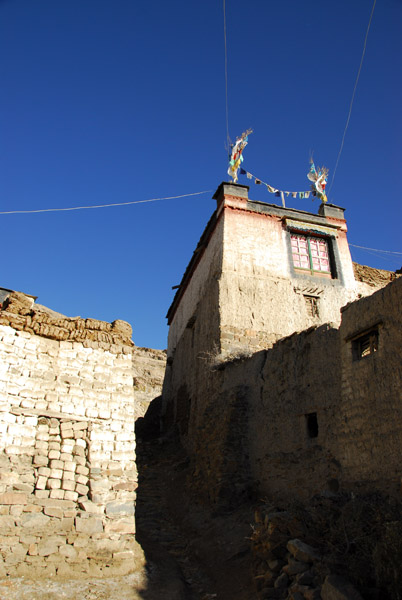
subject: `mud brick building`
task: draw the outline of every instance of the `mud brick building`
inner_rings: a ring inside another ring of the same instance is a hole
[[[400,344],[401,282],[395,274],[353,264],[349,250],[343,208],[323,203],[316,214],[249,200],[247,186],[222,183],[215,194],[217,206],[190,261],[167,316],[170,324],[166,375],[163,389],[165,421],[178,425],[183,441],[193,457],[195,479],[199,484],[200,493],[213,502],[223,497],[234,498],[254,487],[260,493],[303,496],[350,486],[378,485],[396,491],[401,486],[397,459],[385,460],[390,439],[396,458],[402,446],[402,436],[395,422],[401,411],[401,366],[395,349]]]

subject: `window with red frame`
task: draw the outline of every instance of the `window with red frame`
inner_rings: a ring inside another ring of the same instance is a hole
[[[328,244],[325,239],[317,237],[300,235],[291,233],[291,241],[293,264],[296,269],[308,271],[312,274],[316,273],[331,274],[330,265]]]

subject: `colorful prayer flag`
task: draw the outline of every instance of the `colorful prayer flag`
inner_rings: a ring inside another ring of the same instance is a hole
[[[328,169],[325,167],[315,167],[313,161],[311,161],[311,165],[309,173],[307,175],[308,179],[313,182],[316,194],[323,202],[327,202],[327,198],[325,192],[325,188],[327,183]]]
[[[232,147],[231,156],[230,154],[228,173],[232,178],[234,183],[236,183],[238,179],[237,172],[239,170],[240,166],[244,159],[243,158],[242,153],[248,142],[248,135],[253,131],[248,129],[245,133],[244,131],[241,136],[237,138],[235,143]]]

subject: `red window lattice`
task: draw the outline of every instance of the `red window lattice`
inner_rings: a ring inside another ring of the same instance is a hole
[[[291,241],[293,261],[294,267],[311,271],[312,272],[322,272],[329,273],[330,269],[328,245],[325,239],[313,237],[293,234],[291,236]]]

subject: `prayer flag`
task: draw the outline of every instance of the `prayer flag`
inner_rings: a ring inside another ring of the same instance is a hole
[[[234,183],[236,183],[238,179],[237,172],[239,170],[240,166],[244,159],[242,155],[243,151],[246,146],[248,142],[248,135],[253,131],[248,129],[245,133],[244,131],[241,136],[237,138],[235,143],[232,147],[229,163],[228,173],[232,178]]]

